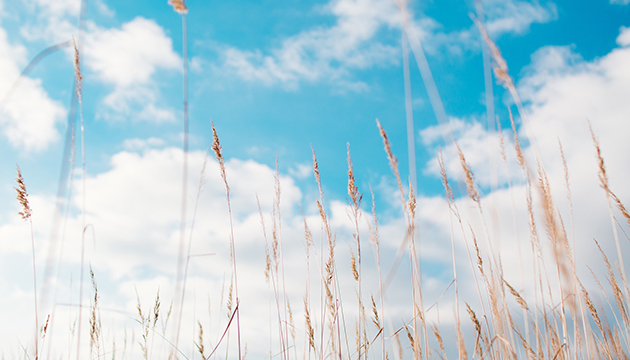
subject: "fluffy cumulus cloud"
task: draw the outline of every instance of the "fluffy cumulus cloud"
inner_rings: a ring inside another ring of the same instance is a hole
[[[305,31],[282,40],[280,47],[272,49],[268,55],[258,50],[245,50],[229,47],[223,51],[223,66],[245,80],[261,82],[267,85],[281,84],[285,86],[294,87],[302,80],[317,81],[327,78],[343,80],[349,70],[367,68],[377,65],[390,63],[398,50],[388,45],[374,41],[375,34],[383,27],[392,27],[397,23],[399,16],[393,2],[377,0],[343,0],[330,2],[325,9],[336,18],[335,25],[328,27],[318,27]]]
[[[623,29],[618,38],[619,47],[589,63],[562,46],[539,49],[518,88],[525,102],[526,118],[517,118],[519,138],[531,171],[532,210],[545,261],[536,261],[527,206],[528,186],[516,162],[510,130],[503,132],[507,160],[501,160],[501,137],[473,119],[451,119],[451,134],[461,147],[483,192],[478,203],[468,199],[456,149],[448,144],[443,151],[447,174],[456,196],[452,212],[444,197],[418,197],[416,213],[425,307],[431,307],[426,319],[447,326],[454,323],[454,288],[445,292],[453,278],[452,258],[458,273],[459,295],[479,314],[484,312],[476,289],[476,257],[472,240],[477,240],[486,269],[503,264],[503,275],[533,307],[540,290],[535,279],[538,270],[552,275],[547,280],[553,290],[559,288],[538,185],[537,160],[545,168],[554,201],[566,227],[570,245],[574,245],[579,275],[586,288],[596,288],[586,264],[598,274],[605,272],[592,239],[596,238],[612,259],[617,259],[605,194],[599,185],[598,166],[587,120],[591,123],[603,153],[612,190],[627,204],[630,194],[622,179],[628,179],[628,105],[624,95],[630,92],[630,49],[624,39],[627,30]],[[219,163],[201,151],[188,154],[190,167],[187,220],[196,222],[184,238],[184,252],[191,245],[187,287],[180,340],[181,348],[192,352],[199,335],[197,321],[202,323],[208,349],[215,345],[229,319],[227,307],[232,292],[232,310],[235,306],[230,238],[234,234],[243,338],[251,356],[265,356],[269,350],[279,350],[279,324],[290,320],[282,298],[275,300],[273,288],[286,290],[296,327],[296,351],[301,352],[304,341],[304,295],[309,288],[311,316],[318,332],[327,329],[326,318],[320,312],[321,281],[327,258],[327,239],[317,206],[303,196],[294,179],[305,174],[305,167],[298,164],[292,174],[280,174],[280,190],[275,189],[274,169],[251,160],[231,159],[225,163],[230,190],[232,228]],[[95,271],[101,297],[103,324],[112,324],[105,336],[121,345],[131,337],[125,334],[126,326],[138,332],[137,316],[136,290],[144,313],[151,310],[158,288],[164,312],[176,295],[174,283],[180,248],[179,230],[183,152],[166,146],[158,139],[128,140],[127,150],[113,155],[110,169],[87,177],[87,222],[89,226],[86,259]],[[374,294],[383,318],[393,320],[396,329],[399,319],[412,319],[405,219],[391,215],[379,222],[380,264],[385,291],[385,309],[380,308],[378,272],[369,231],[375,227],[367,203],[358,225],[362,241],[363,295]],[[337,286],[347,319],[357,318],[356,285],[350,269],[351,250],[358,256],[352,234],[355,226],[347,201],[326,200],[324,206],[336,240]],[[68,221],[58,303],[75,306],[59,307],[55,330],[60,338],[77,317],[77,269],[81,256],[80,182],[76,182],[74,200]],[[13,308],[28,313],[27,301],[33,297],[29,284],[29,241],[2,242],[0,265],[23,269],[15,279],[0,278],[0,286],[7,290],[0,309],[1,318],[15,319]],[[32,325],[15,321],[21,329],[0,327],[2,349],[17,348],[16,335],[22,343],[30,343]],[[267,285],[265,278],[265,243],[272,257],[274,237],[283,239],[275,254],[285,263]],[[29,225],[16,217],[0,226],[0,238],[28,239]],[[44,247],[49,216],[34,217],[36,249]],[[446,130],[439,127],[423,130],[422,139],[432,147]],[[572,213],[566,197],[565,175],[558,140],[562,142],[572,195]],[[51,199],[33,195],[33,208],[45,212],[53,208]],[[168,326],[157,325],[156,332],[172,339],[177,307]],[[305,256],[305,220],[315,244]],[[506,177],[492,180],[492,159],[497,159],[497,172],[504,172]],[[229,354],[235,354],[236,334],[232,328]],[[386,198],[399,198],[396,189],[384,188]],[[560,294],[553,291],[551,303],[558,304]],[[437,173],[433,160],[426,171]],[[280,194],[280,213],[273,200]],[[204,181],[198,182],[205,162]],[[622,244],[622,254],[628,254],[627,244]],[[509,306],[516,304],[507,293]]]
[[[325,8],[336,20],[333,26],[319,26],[280,40],[281,45],[266,52],[259,49],[245,50],[227,46],[222,50],[223,68],[245,80],[294,88],[302,81],[313,82],[328,79],[349,89],[359,90],[365,89],[367,85],[352,80],[352,71],[379,66],[386,66],[396,63],[399,56],[398,44],[383,43],[379,38],[379,34],[388,30],[401,28],[401,14],[394,2],[387,0],[332,0]],[[511,0],[507,1],[489,1],[484,4],[487,14],[487,26],[492,37],[507,33],[525,33],[533,23],[545,23],[557,16],[552,2],[544,6],[536,2]],[[422,41],[428,52],[434,53],[443,48],[458,55],[471,47],[477,31],[473,26],[460,31],[444,32],[440,23],[429,17],[408,15],[410,21],[408,31],[417,35]]]
[[[99,80],[115,88],[104,100],[105,107],[119,117],[123,114],[135,114],[138,119],[158,122],[174,120],[174,115],[172,110],[159,106],[159,92],[154,81],[155,73],[160,70],[169,70],[173,71],[181,67],[181,59],[173,50],[172,41],[155,21],[138,17],[118,28],[106,29],[94,27],[87,35],[85,54],[86,58],[86,65],[96,76]]]
[[[512,33],[521,34],[529,30],[531,25],[537,23],[545,23],[554,19],[557,15],[556,8],[552,1],[542,5],[537,1],[532,2],[528,1],[512,0],[507,1],[493,0],[484,3],[487,19],[486,27],[491,36],[498,36],[505,33]]]
[[[595,286],[585,263],[601,275],[604,270],[602,261],[592,256],[599,253],[592,239],[597,239],[613,261],[619,261],[605,193],[601,188],[595,146],[589,127],[589,121],[601,149],[611,189],[626,205],[630,199],[630,193],[623,184],[630,174],[627,165],[630,148],[624,136],[630,129],[628,123],[628,104],[624,97],[630,90],[630,50],[625,41],[627,30],[623,27],[616,41],[620,46],[604,56],[591,62],[584,61],[568,47],[543,47],[533,55],[531,64],[518,84],[518,90],[525,103],[525,116],[519,120],[518,133],[527,163],[533,201],[534,219],[543,249],[546,253],[546,269],[555,268],[552,244],[549,240],[551,229],[546,225],[541,194],[539,165],[544,169],[559,216],[566,228],[567,236],[575,251],[578,274],[586,286]],[[470,119],[465,121],[452,119],[450,132],[462,149],[481,192],[482,216],[476,203],[466,197],[467,188],[457,150],[452,142],[443,149],[445,167],[456,195],[461,194],[456,203],[464,224],[470,223],[471,227],[464,226],[455,237],[462,247],[469,246],[473,229],[483,251],[490,260],[491,254],[500,255],[504,264],[519,264],[504,267],[506,280],[517,283],[522,295],[533,302],[537,287],[522,274],[534,274],[530,225],[527,221],[527,198],[528,188],[524,172],[516,164],[511,131],[503,131],[503,137],[507,152],[507,162],[501,159],[501,139],[495,130],[487,130],[485,125]],[[444,125],[423,130],[420,135],[427,144],[431,144],[445,132]],[[431,173],[438,173],[437,159],[432,159],[425,169]],[[567,199],[565,163],[568,173],[571,201]],[[622,255],[629,255],[628,247],[621,243]],[[623,223],[617,210],[613,209],[619,223]],[[433,220],[439,223],[439,215]]]
[[[43,87],[41,80],[28,77],[20,78],[21,67],[25,65],[26,49],[20,46],[11,44],[4,29],[0,29],[0,62],[1,66],[0,81],[0,92],[4,97],[0,105],[0,130],[4,138],[14,147],[29,151],[40,151],[46,148],[59,137],[59,133],[57,127],[58,123],[62,121],[65,114],[65,110],[60,103],[52,99]]]
[[[277,339],[276,313],[271,286],[284,287],[290,303],[297,328],[303,329],[303,304],[309,273],[313,282],[311,287],[312,317],[322,327],[319,307],[321,276],[319,269],[328,256],[322,221],[313,200],[305,199],[292,176],[281,174],[277,190],[274,169],[250,160],[231,159],[225,163],[230,190],[231,218],[227,208],[225,188],[219,165],[213,156],[195,150],[189,154],[188,223],[195,222],[184,238],[184,260],[189,259],[186,297],[183,309],[181,348],[191,350],[198,335],[191,329],[199,320],[203,325],[206,338],[214,345],[227,323],[226,309],[232,280],[230,237],[234,234],[243,338],[247,342],[250,356],[262,356],[267,353],[269,338]],[[126,332],[137,331],[137,291],[143,310],[149,311],[159,289],[164,317],[171,301],[180,298],[174,293],[180,246],[179,236],[183,154],[180,149],[164,147],[159,139],[134,139],[127,142],[129,149],[112,156],[110,169],[87,177],[87,232],[85,260],[94,271],[99,290],[103,321],[107,325],[108,341],[123,344]],[[50,283],[59,286],[54,326],[48,336],[64,340],[68,335],[66,330],[77,318],[79,266],[81,257],[81,184],[76,181],[71,216],[67,219],[63,252],[53,251],[57,259],[63,256],[58,281],[54,275]],[[338,279],[346,310],[356,313],[355,287],[349,267],[354,225],[346,202],[332,200],[324,203],[337,245],[336,260],[340,269]],[[11,290],[3,300],[6,309],[15,309],[11,302],[20,302],[22,313],[30,313],[23,299],[32,298],[29,269],[30,241],[15,241],[1,243],[2,265],[23,264],[19,278],[0,280],[0,286]],[[42,275],[47,245],[54,204],[52,199],[33,196],[35,239],[39,262],[38,271]],[[381,241],[384,254],[383,268],[395,268],[394,252],[403,244],[405,228],[400,218],[381,223]],[[358,221],[363,244],[363,262],[366,279],[378,279],[369,240],[369,224],[374,220],[365,212]],[[402,270],[392,279],[389,294],[396,318],[409,316],[404,306],[411,296],[400,284],[406,271]],[[4,239],[29,239],[29,224],[12,215],[12,220],[0,226],[0,236]],[[273,259],[274,239],[282,239],[276,255],[284,264],[274,285],[265,281],[265,246]],[[0,327],[3,349],[15,349],[15,336],[29,344],[30,322],[19,329]],[[309,226],[315,246],[310,248],[310,268],[306,262],[305,220]],[[364,293],[378,293],[378,282],[365,280]],[[164,336],[172,340],[176,306]],[[86,272],[84,304],[93,295]],[[434,245],[424,249],[432,255],[440,253],[440,244]],[[431,283],[437,294],[444,284],[439,279]],[[444,210],[444,203],[429,200],[439,209]],[[124,351],[138,351],[135,343]],[[235,353],[235,341],[230,341],[231,353]],[[41,306],[43,312],[51,312],[51,307]],[[435,207],[429,206],[423,212],[435,211]],[[64,346],[53,351],[68,351]],[[273,205],[278,195],[281,201]],[[90,349],[87,341],[83,349]]]
[[[119,27],[109,28],[102,27],[90,20],[87,21],[82,51],[83,57],[82,62],[85,82],[97,81],[111,88],[111,92],[102,100],[98,113],[102,117],[115,120],[138,120],[154,122],[166,122],[175,120],[174,110],[166,106],[156,79],[160,71],[170,71],[175,73],[181,68],[182,58],[174,52],[171,38],[167,36],[163,28],[153,20],[137,17]],[[80,1],[59,1],[39,0],[29,6],[35,15],[36,22],[25,21],[21,29],[22,35],[28,40],[61,43],[77,37],[79,32],[75,22],[80,10]],[[100,1],[95,4],[100,14],[111,15],[111,11]],[[73,55],[68,51],[69,60]]]

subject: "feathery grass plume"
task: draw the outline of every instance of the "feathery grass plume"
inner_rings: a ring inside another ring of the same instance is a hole
[[[358,282],[359,280],[359,276],[356,265],[356,260],[354,254],[354,253],[350,247],[350,252],[351,260],[350,264],[351,270],[354,280]]]
[[[287,299],[287,310],[289,317],[289,327],[290,331],[289,331],[292,337],[294,342],[295,342],[295,328],[292,310],[290,304],[290,303]]]
[[[79,51],[76,43],[73,37],[72,42],[74,52],[74,56],[73,61],[75,73],[76,89],[75,87],[76,94],[79,104],[83,103],[82,102],[82,82],[83,76],[81,71],[80,62]]]
[[[604,337],[604,341],[606,338],[606,333],[603,327],[603,325],[596,308],[590,297],[588,292],[585,288],[580,282],[580,286],[583,294],[585,303],[587,308],[590,312],[591,313],[591,317],[594,319],[598,329],[599,329],[601,333]]]
[[[182,15],[184,15],[188,13],[188,9],[184,1],[180,0],[169,0],[167,4],[171,5],[176,12]]]
[[[349,142],[347,145],[347,151],[348,173],[348,193],[352,202],[353,208],[357,211],[362,200],[362,196],[359,192],[357,187],[355,183],[355,178],[350,153]]]
[[[376,207],[374,194],[372,189],[370,185],[370,191],[372,202],[372,214],[373,226],[369,222],[368,225],[370,228],[370,241],[374,247],[374,252],[376,259],[376,263],[378,276],[379,294],[379,301],[382,313],[384,310],[384,305],[383,295],[384,289],[382,280],[380,256],[380,248],[378,230],[378,218],[376,212]],[[381,339],[381,358],[383,359],[387,358],[388,355],[386,351],[385,340],[385,336],[386,335],[382,334]],[[380,331],[382,331],[382,327],[378,326]],[[372,297],[373,304],[375,303]],[[374,311],[376,308],[374,305]],[[376,312],[375,315],[379,315]],[[378,323],[380,326],[380,321]]]
[[[19,212],[19,215],[21,215],[22,219],[27,220],[31,219],[32,211],[29,204],[28,197],[29,195],[26,189],[19,165],[16,165],[17,169],[17,175],[16,180],[18,187],[14,187],[17,193],[17,199],[22,207],[22,211]]]
[[[465,157],[461,149],[458,145],[457,142],[453,141],[457,149],[460,161],[465,177],[465,182],[467,186],[467,192],[469,196],[475,203],[479,203],[479,196],[478,192],[475,187],[474,180],[474,176],[471,169],[469,165],[466,161]]]
[[[204,343],[203,336],[203,328],[202,323],[198,321],[199,332],[198,339],[198,343],[194,345],[196,345],[198,351],[204,360],[205,359],[206,359]]]
[[[440,147],[437,158],[438,164],[440,169],[440,173],[442,184],[445,190],[446,198],[449,204],[449,208],[453,204],[454,206],[455,201],[451,186],[448,180],[444,163],[442,152]]]
[[[482,360],[484,358],[484,354],[483,349],[482,342],[487,345],[482,332],[482,326],[475,313],[467,302],[465,302],[466,308],[474,327],[476,335],[475,346],[474,345],[475,351],[479,356]]]
[[[612,267],[608,258],[601,247],[598,241],[594,239],[594,241],[598,248],[601,254],[606,266],[608,274],[608,281],[613,291],[613,296],[615,300],[618,310],[621,316],[626,327],[630,327],[630,320],[626,306],[624,302],[623,295],[622,291],[618,283]]]
[[[380,330],[381,329],[381,325],[379,317],[378,312],[375,301],[373,296],[371,296],[372,308],[373,312],[373,316],[372,321],[376,328]]]
[[[599,173],[598,174],[601,186],[605,191],[608,203],[609,210],[613,231],[614,239],[618,254],[619,265],[621,269],[621,276],[623,284],[628,284],[623,257],[620,245],[619,238],[612,210],[611,199],[615,202],[616,206],[627,220],[630,226],[630,215],[621,201],[612,191],[609,186],[608,178],[600,146],[589,121],[589,129],[591,133],[592,139],[596,149],[596,154],[598,162]],[[626,302],[630,302],[630,292],[626,289]]]
[[[509,116],[514,136],[514,145],[516,153],[518,165],[522,168],[525,173],[526,171],[526,163],[525,159],[523,155],[522,149],[520,145],[520,142],[518,134],[511,109],[508,107]]]
[[[389,161],[390,167],[396,178],[401,197],[404,212],[407,218],[408,224],[409,226],[410,222],[408,209],[404,205],[406,204],[404,192],[398,169],[398,163],[397,158],[393,155],[390,144],[389,139],[385,131],[382,127],[378,119],[376,119],[377,126],[381,135],[386,153]]]
[[[139,343],[143,354],[143,359],[148,360],[148,339],[150,323],[150,315],[145,316],[142,310],[140,299],[136,288],[137,305],[136,309],[137,309],[139,317],[138,321],[142,327],[142,337],[143,341]]]
[[[415,219],[416,214],[415,210],[417,205],[413,187],[410,185],[408,197],[407,204],[412,219]]]
[[[305,318],[305,319],[307,334],[307,336],[310,348],[316,353],[315,341],[314,334],[314,329],[313,327],[308,304],[308,300],[305,296],[304,300]]]
[[[153,322],[152,327],[155,328],[159,317],[160,307],[161,305],[159,293],[159,289],[158,289],[156,297],[156,299],[153,310]]]
[[[509,91],[521,110],[522,107],[521,102],[515,87],[512,77],[509,75],[507,63],[501,54],[500,50],[495,43],[489,36],[482,23],[471,13],[469,15],[482,35],[483,40],[487,45],[491,56],[493,60],[493,70],[499,84]]]
[[[97,284],[95,279],[94,273],[90,265],[89,269],[91,281],[93,286],[94,292],[94,296],[92,305],[91,310],[91,316],[89,320],[90,328],[90,347],[92,354],[96,349],[96,358],[100,357],[99,339],[101,331],[100,321],[97,317],[98,305],[98,291]]]
[[[458,351],[460,359],[467,360],[468,358],[468,354],[466,348],[463,334],[461,330],[461,326],[459,316],[456,316],[456,331]],[[445,356],[443,357],[447,358],[443,346],[441,337],[439,337],[438,340],[440,348],[442,352]],[[439,333],[437,333],[436,338],[438,337]]]
[[[365,315],[363,311],[362,294],[361,267],[362,260],[361,251],[361,246],[359,230],[360,206],[362,199],[362,195],[360,194],[355,182],[355,178],[353,170],[353,165],[351,159],[349,142],[347,144],[348,182],[348,193],[350,197],[352,210],[350,216],[354,223],[355,227],[353,237],[356,243],[357,253],[357,258],[355,259],[351,248],[351,265],[352,273],[358,287],[357,296],[358,300],[359,316],[357,332],[360,338],[361,334],[365,332],[365,329],[362,330]],[[359,351],[359,359],[361,359],[361,351]],[[367,357],[367,350],[364,356]],[[366,351],[367,349],[367,345],[365,345]]]
[[[230,227],[230,255],[233,267],[233,280],[235,300],[238,306],[239,302],[240,304],[238,291],[237,272],[234,238],[233,225],[230,197],[230,190],[226,175],[225,164],[224,158],[222,153],[222,149],[216,129],[213,122],[211,120],[211,125],[213,137],[212,149],[215,153],[216,158],[220,166],[221,176],[224,182],[226,191],[226,199],[228,208]],[[239,359],[242,359],[241,335],[240,320],[240,311],[237,306],[236,311],[237,334],[237,338],[239,354]]]
[[[445,351],[442,337],[438,328],[436,324],[435,325],[434,323],[430,325],[430,327],[437,341],[443,357],[446,358],[446,354]]]
[[[30,225],[31,234],[32,254],[33,276],[34,298],[35,330],[35,360],[39,359],[39,340],[38,331],[39,327],[38,316],[37,285],[36,259],[35,254],[34,233],[32,219],[32,211],[28,199],[29,194],[28,193],[18,164],[16,164],[17,174],[16,179],[17,187],[14,187],[17,193],[17,197],[16,198],[23,209],[19,213],[23,220],[28,220]]]
[[[522,297],[507,281],[508,280],[503,279],[503,283],[508,287],[509,291],[515,298],[520,307],[525,310],[529,310],[529,309],[526,302]]]

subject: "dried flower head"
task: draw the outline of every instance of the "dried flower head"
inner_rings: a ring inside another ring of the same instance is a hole
[[[75,72],[76,90],[76,96],[80,104],[82,101],[82,79],[83,77],[81,72],[79,52],[77,45],[73,38],[72,42],[74,50],[74,62],[73,60]]]
[[[18,213],[21,215],[24,220],[30,219],[32,212],[28,200],[28,194],[26,190],[23,178],[20,170],[19,165],[16,164],[17,170],[17,175],[16,180],[18,187],[13,187],[17,192],[17,199],[22,206],[22,211]]]
[[[168,4],[172,6],[174,10],[180,14],[187,14],[188,10],[188,9],[185,4],[184,1],[180,0],[169,0],[168,3]]]

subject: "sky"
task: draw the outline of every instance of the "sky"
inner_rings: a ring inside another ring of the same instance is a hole
[[[382,274],[394,274],[387,288],[385,314],[395,326],[411,316],[408,255],[396,261],[406,230],[400,197],[376,122],[386,130],[407,193],[410,178],[409,145],[413,149],[417,176],[417,224],[423,288],[427,303],[439,302],[427,316],[448,328],[454,323],[453,258],[461,275],[459,295],[479,306],[467,250],[471,234],[454,223],[444,194],[437,157],[439,151],[464,220],[488,241],[479,244],[486,254],[501,254],[506,276],[527,299],[534,298],[535,284],[524,275],[531,270],[525,181],[517,162],[508,108],[514,113],[517,133],[530,166],[544,166],[562,219],[570,230],[579,275],[584,274],[586,284],[596,286],[587,268],[604,269],[600,258],[593,259],[595,237],[611,259],[618,260],[613,228],[622,236],[621,255],[628,254],[623,218],[613,209],[618,225],[612,223],[605,194],[600,185],[591,128],[600,144],[612,190],[628,204],[630,109],[630,5],[627,0],[571,1],[482,0],[483,15],[472,0],[410,1],[406,27],[400,9],[393,0],[339,0],[187,1],[189,136],[185,234],[180,233],[184,160],[182,18],[167,2],[100,0],[86,1],[85,31],[79,31],[81,0],[33,0],[14,2],[0,0],[0,175],[0,345],[0,354],[10,357],[35,352],[33,252],[35,248],[39,326],[52,314],[51,329],[39,346],[51,357],[70,357],[89,353],[88,310],[94,292],[88,268],[92,268],[98,287],[103,334],[98,352],[133,358],[140,350],[142,327],[137,321],[137,297],[148,311],[159,289],[163,310],[180,296],[176,289],[180,243],[190,256],[179,346],[193,360],[200,321],[211,349],[227,324],[226,301],[233,273],[229,240],[233,229],[243,336],[250,358],[262,358],[279,349],[273,292],[265,281],[265,248],[276,228],[282,239],[286,292],[297,320],[296,358],[304,349],[304,301],[308,273],[316,280],[327,250],[316,200],[321,196],[311,168],[315,151],[321,176],[324,209],[336,236],[338,278],[349,312],[357,308],[350,266],[350,248],[356,255],[355,226],[349,212],[347,152],[349,148],[356,183],[363,196],[359,226],[360,242],[366,250],[363,295],[379,293],[378,272],[370,239],[373,192],[381,244]],[[512,95],[490,74],[491,61],[471,14],[481,19],[504,58],[523,106],[519,109]],[[62,46],[39,60],[24,77],[19,74],[45,49],[74,39],[79,42],[82,85],[83,139],[79,116],[71,117],[75,74],[72,46]],[[460,147],[475,177],[485,218],[468,196],[456,146]],[[20,166],[33,211],[32,222],[22,220],[15,190],[16,164]],[[230,192],[231,218],[219,165],[211,151],[213,122],[221,142]],[[159,335],[173,341],[175,314],[154,339],[154,358],[166,358],[169,348]],[[304,221],[314,233],[315,247],[308,250],[313,263],[307,267]],[[406,94],[403,43],[409,51],[409,90]],[[541,238],[547,241],[538,198],[534,199]],[[569,174],[572,201],[568,201],[560,142]],[[230,358],[235,358],[236,332],[230,332]],[[67,141],[68,123],[74,123],[74,143]],[[276,204],[276,167],[280,185],[279,213]],[[310,289],[319,305],[319,281]],[[408,132],[407,116],[413,116],[413,131]]]

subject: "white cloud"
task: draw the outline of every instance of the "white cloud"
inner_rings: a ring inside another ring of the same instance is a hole
[[[101,81],[114,87],[113,91],[104,99],[103,104],[107,110],[104,117],[117,118],[129,118],[157,122],[173,121],[175,117],[173,110],[160,105],[159,91],[154,81],[155,73],[161,70],[176,71],[181,67],[181,59],[173,50],[172,41],[165,33],[162,27],[153,21],[141,17],[137,17],[131,21],[122,25],[120,29],[105,29],[93,27],[87,35],[85,50],[86,65],[95,75]]]
[[[172,40],[166,36],[163,29],[154,21],[139,17],[122,25],[120,29],[98,29],[89,33],[85,52],[88,64],[100,79],[107,83],[123,87],[128,87],[134,84],[147,84],[157,70],[174,70],[181,67],[181,58],[173,52]]]
[[[336,24],[330,27],[316,27],[282,40],[280,46],[271,50],[269,55],[263,53],[259,50],[243,50],[230,47],[223,50],[223,66],[245,80],[262,82],[267,85],[279,84],[292,88],[303,80],[312,82],[330,78],[334,81],[345,80],[349,86],[354,84],[345,78],[350,70],[363,69],[392,63],[397,58],[398,50],[392,46],[374,41],[375,34],[384,27],[395,27],[400,17],[393,2],[378,0],[341,0],[330,2],[325,8],[327,12],[336,17]]]
[[[557,16],[557,11],[554,4],[550,1],[543,7],[538,1],[528,2],[530,1],[511,0],[507,1],[503,0],[492,0],[485,3],[484,6],[487,18],[486,26],[490,35],[495,37],[506,33],[512,33],[521,34],[529,30],[530,26],[535,23],[545,23],[555,19]]]
[[[0,128],[4,137],[14,147],[29,151],[40,151],[45,149],[59,137],[57,126],[65,115],[65,110],[59,102],[52,100],[44,89],[41,80],[28,77],[20,79],[19,85],[10,94],[9,91],[20,76],[20,67],[25,64],[26,51],[24,47],[10,44],[7,34],[4,29],[0,29],[0,62],[1,66],[0,83],[0,92],[3,96],[8,96],[0,114]]]
[[[630,46],[630,28],[628,27],[622,26],[620,29],[620,35],[617,37],[616,42],[619,46]]]
[[[570,242],[575,233],[578,274],[587,286],[595,285],[585,265],[589,265],[600,275],[604,269],[592,240],[598,239],[613,262],[617,259],[605,194],[599,183],[595,149],[588,126],[589,119],[600,143],[612,189],[626,205],[630,200],[630,192],[624,185],[630,174],[627,164],[630,159],[630,146],[625,136],[630,130],[628,119],[629,106],[624,94],[630,93],[630,47],[615,48],[606,55],[591,62],[584,61],[568,47],[543,47],[532,58],[532,63],[518,83],[518,90],[526,104],[527,120],[518,130],[526,158],[533,169],[532,182],[539,182],[536,172],[537,156],[541,160],[550,182],[554,201],[566,227]],[[526,275],[532,272],[528,225],[525,199],[526,189],[522,180],[513,181],[511,189],[502,188],[486,193],[481,199],[486,224],[482,223],[476,204],[466,197],[466,189],[458,162],[457,153],[447,146],[443,154],[452,186],[462,197],[456,201],[465,225],[471,222],[485,254],[489,254],[484,238],[490,238],[496,251],[501,254],[504,264],[524,264],[517,266],[504,266],[506,280],[518,283],[529,302],[533,301],[534,285],[521,276],[519,267],[523,265]],[[453,138],[458,141],[480,185],[486,185],[493,179],[488,175],[495,173],[493,165],[500,152],[495,134],[488,133],[480,122],[451,120]],[[547,254],[551,254],[536,184],[533,188],[535,218],[542,243]],[[567,199],[563,166],[558,143],[560,139],[570,175],[573,206],[571,215]],[[443,125],[424,130],[421,134],[425,142],[432,143],[444,133]],[[443,234],[448,228],[441,213],[428,213],[432,223],[441,224]],[[464,248],[463,233],[471,240],[471,235],[466,226],[462,231],[456,230],[456,241]],[[514,155],[510,155],[511,167],[506,170],[514,176],[522,172],[515,171]],[[437,172],[434,158],[427,165],[427,170],[432,173]],[[556,267],[552,257],[546,257],[548,269]],[[494,143],[494,153],[488,151],[488,143]],[[627,247],[622,244],[622,254],[629,255]],[[506,133],[506,147],[513,148]]]
[[[67,0],[51,1],[53,0],[35,0],[35,3],[45,11],[48,16],[57,17],[61,17],[66,15],[75,16],[79,15],[81,6],[81,1]]]
[[[123,143],[123,149],[130,151],[139,151],[154,147],[160,147],[164,145],[164,140],[159,138],[151,137],[152,138],[144,139],[136,138],[130,139],[126,139]]]
[[[630,4],[630,0],[610,0],[610,3],[613,4],[626,5]]]
[[[364,91],[369,85],[352,79],[351,71],[395,64],[400,57],[399,43],[390,44],[379,41],[379,33],[400,27],[402,16],[392,0],[332,0],[323,9],[336,18],[335,24],[329,27],[321,26],[312,28],[278,41],[281,45],[264,52],[260,49],[246,50],[228,46],[221,51],[222,60],[221,70],[233,73],[246,81],[259,82],[268,86],[279,85],[292,89],[297,87],[301,81],[312,82],[328,80],[350,91]],[[537,2],[533,3],[519,0],[501,1],[494,0],[485,3],[488,30],[493,37],[508,33],[522,34],[527,31],[533,23],[543,23],[553,20],[557,14],[552,2],[543,7]],[[473,25],[461,31],[444,32],[441,25],[430,17],[412,18],[426,51],[433,54],[444,48],[451,54],[460,54],[478,45],[476,30]]]
[[[511,131],[503,131],[500,135],[495,129],[487,130],[487,126],[475,119],[466,120],[451,118],[449,123],[428,128],[421,131],[420,136],[424,144],[436,154],[439,150],[436,144],[441,144],[443,139],[447,139],[441,151],[445,160],[445,168],[450,175],[461,179],[463,175],[457,148],[451,139],[455,140],[462,151],[468,164],[476,175],[476,180],[480,186],[487,187],[494,185],[506,185],[510,180],[510,176],[518,173]],[[440,170],[436,157],[428,162],[425,173],[439,176]],[[504,161],[501,149],[502,142],[506,159]],[[510,168],[504,170],[506,162]]]

